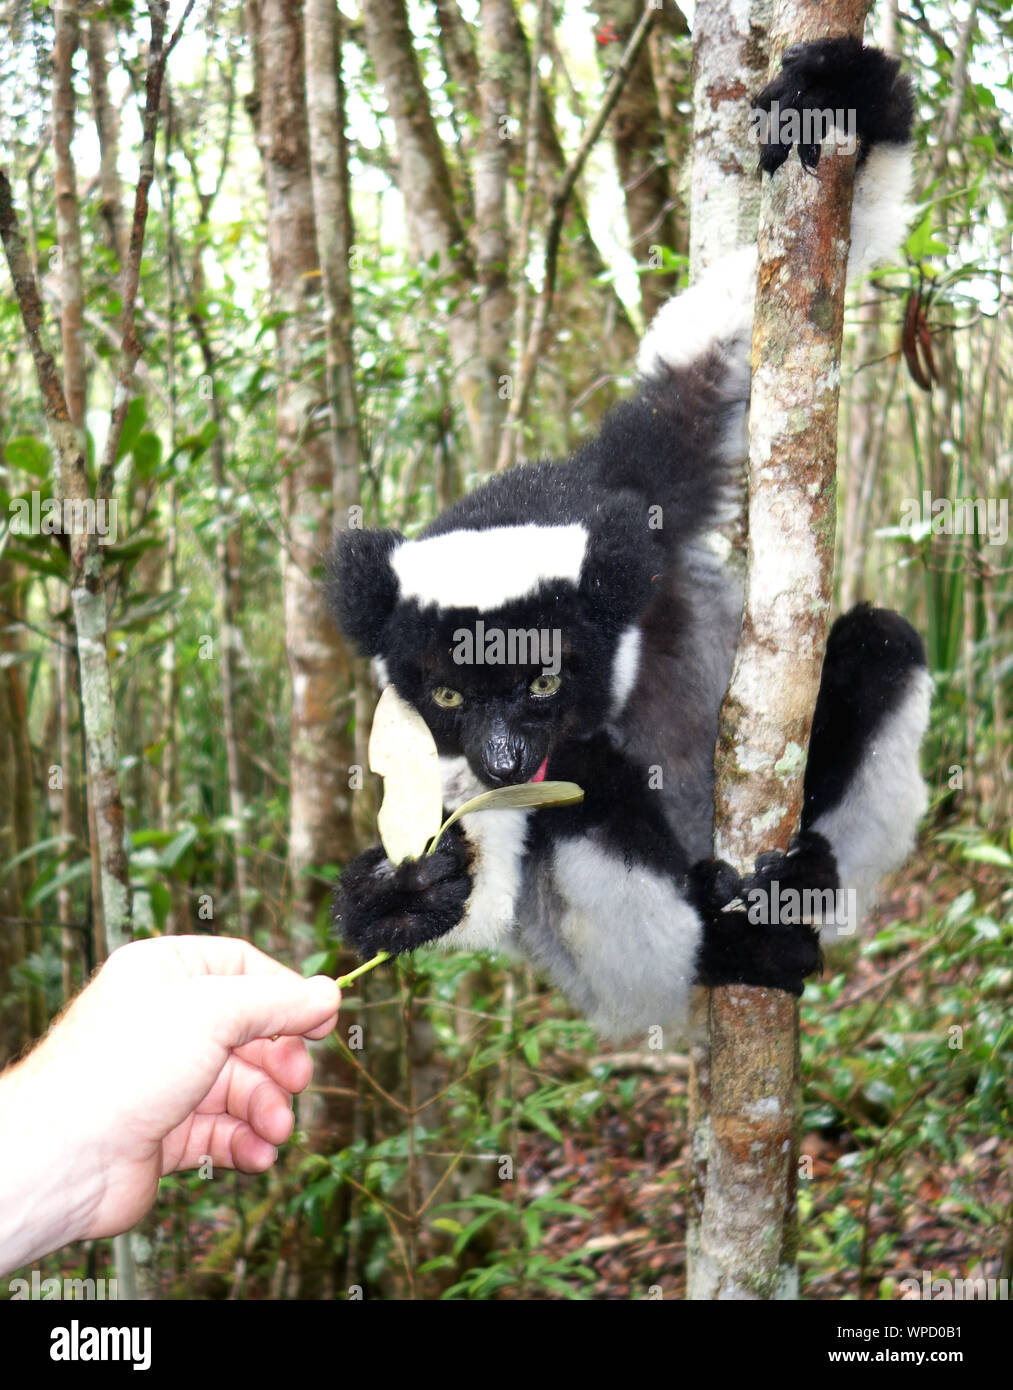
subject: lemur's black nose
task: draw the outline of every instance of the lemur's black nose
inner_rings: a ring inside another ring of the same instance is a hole
[[[485,770],[490,778],[505,784],[515,779],[522,763],[522,751],[514,741],[502,736],[496,736],[487,740],[482,753],[482,762]]]

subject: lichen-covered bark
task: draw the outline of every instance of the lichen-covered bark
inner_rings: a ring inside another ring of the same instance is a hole
[[[761,202],[750,424],[748,580],[742,637],[722,719],[717,758],[716,853],[744,870],[761,850],[786,846],[799,820],[806,752],[825,644],[833,557],[837,405],[854,159],[827,148],[815,181],[793,159],[776,178],[765,182]],[[793,1269],[794,1155],[798,1108],[797,1003],[788,994],[726,986],[711,993],[711,1130],[706,1195],[691,1297],[719,1299],[792,1297],[797,1287]],[[771,25],[771,55],[800,40],[862,32],[866,1],[782,0]]]
[[[480,136],[474,164],[475,237],[477,274],[480,289],[479,320],[480,350],[493,386],[506,381],[510,368],[511,335],[515,308],[510,273],[510,240],[507,222],[507,191],[509,164],[517,149],[509,122],[510,110],[511,69],[521,61],[521,55],[511,46],[513,12],[510,0],[493,0],[482,7],[479,47]],[[483,435],[495,450],[507,405],[507,392],[488,388],[482,393]]]
[[[712,260],[756,239],[759,197],[756,148],[748,143],[745,110],[747,94],[762,87],[767,71],[767,31],[772,0],[706,0],[697,7],[694,24],[694,72],[690,234],[691,278],[697,278]],[[689,1270],[688,1297],[710,1298],[711,1279],[702,1277],[701,1226],[707,1190],[707,1167],[712,1145],[710,1084],[709,993],[699,990],[693,1002],[691,1038],[690,1113],[691,1170],[687,1252]],[[740,513],[728,526],[728,537],[734,547],[731,563],[743,567],[745,540],[745,491],[743,486]]]
[[[690,267],[693,279],[723,255],[755,239],[759,205],[758,153],[745,116],[750,95],[765,85],[768,55],[767,35],[773,0],[707,0],[696,7],[694,25],[693,157],[691,184]]]

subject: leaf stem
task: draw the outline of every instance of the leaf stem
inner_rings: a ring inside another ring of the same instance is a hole
[[[339,988],[344,988],[356,979],[390,958],[390,952],[381,950],[371,959],[354,970],[342,976],[337,978],[336,982]]]

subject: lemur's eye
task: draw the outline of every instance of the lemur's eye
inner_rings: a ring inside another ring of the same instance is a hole
[[[538,698],[545,698],[556,693],[562,684],[559,675],[543,674],[533,681],[529,688],[531,694]]]
[[[445,709],[452,709],[460,707],[463,703],[463,697],[461,693],[447,687],[437,687],[432,692],[432,697],[439,706]]]

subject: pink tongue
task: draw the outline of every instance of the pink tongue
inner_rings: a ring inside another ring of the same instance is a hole
[[[538,770],[530,780],[531,782],[536,783],[543,781],[545,777],[547,768],[547,757],[542,763]]]

